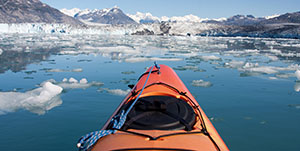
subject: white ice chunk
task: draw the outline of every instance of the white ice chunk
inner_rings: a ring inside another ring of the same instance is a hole
[[[154,61],[180,61],[183,59],[179,58],[165,58],[151,57],[152,58],[148,57],[150,58],[146,57],[134,57],[130,58],[127,58],[123,61],[131,63],[139,62]]]
[[[211,87],[212,85],[212,83],[208,81],[206,81],[199,79],[201,80],[194,80],[192,81],[192,85],[198,87]]]
[[[276,77],[269,77],[270,80],[278,80],[278,78]]]
[[[295,73],[295,75],[299,81],[300,79],[300,70],[297,70]]]
[[[72,77],[68,80],[70,81],[64,80],[62,81],[64,82],[56,83],[56,84],[64,89],[77,89],[79,88],[84,89],[94,86],[101,86],[104,84],[101,82],[97,82],[93,81],[89,83],[88,84],[88,80],[86,78],[82,78],[79,82],[74,78]]]
[[[77,68],[75,69],[70,70],[62,69],[51,69],[45,71],[47,72],[81,72],[84,70],[81,68]]]
[[[63,78],[62,82],[67,82],[69,80],[67,78]]]
[[[72,83],[78,83],[78,80],[74,79],[76,78],[71,77],[70,79],[69,77],[69,82]]]
[[[225,67],[234,68],[240,68],[244,66],[242,65],[246,64],[242,61],[237,61],[233,60],[224,64]]]
[[[43,114],[47,111],[53,108],[62,104],[62,103],[61,99],[57,96],[61,93],[63,89],[59,86],[55,85],[50,82],[46,82],[40,87],[24,93],[18,92],[0,92],[0,114],[3,114],[16,111],[20,109],[25,109],[31,112],[39,114]]]
[[[86,78],[82,78],[79,83],[83,84],[87,84],[88,82]]]
[[[0,47],[0,56],[3,52],[3,51]]]
[[[212,61],[217,60],[221,60],[221,58],[214,55],[210,55],[208,56],[199,56],[200,59],[206,61]]]
[[[300,92],[300,82],[296,82],[294,86],[294,90],[297,92]]]
[[[70,71],[75,72],[82,72],[84,70],[81,68],[75,68],[77,69],[73,69]]]
[[[125,96],[132,90],[128,89],[126,90],[118,89],[112,89],[106,88],[102,88],[98,90],[101,91],[105,91],[111,94],[121,96]]]

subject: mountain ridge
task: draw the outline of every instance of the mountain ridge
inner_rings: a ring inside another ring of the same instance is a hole
[[[38,0],[0,0],[0,23],[62,23],[67,24],[78,25],[83,24],[83,23],[73,18],[62,13],[58,10],[54,8],[53,8],[46,4],[41,2]]]

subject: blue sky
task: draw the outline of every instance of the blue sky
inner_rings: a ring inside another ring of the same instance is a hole
[[[238,14],[242,14],[244,15],[251,14],[257,17],[274,15],[275,14],[283,14],[283,13],[300,11],[300,0],[147,0],[149,1],[143,0],[40,0],[49,5],[58,9],[66,8],[69,9],[76,7],[76,8],[85,9],[85,8],[94,9],[110,8],[114,6],[120,7],[125,13],[134,14],[138,11],[144,13],[149,12],[155,16],[161,17],[162,16],[182,16],[186,15],[191,14],[198,16],[202,18],[212,18],[229,17]]]

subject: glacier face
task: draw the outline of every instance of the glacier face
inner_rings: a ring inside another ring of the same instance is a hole
[[[56,24],[34,23],[25,23],[23,24],[0,24],[0,33],[36,33],[41,34],[39,33],[54,34],[87,34],[110,35],[130,35],[138,31],[142,30],[147,29],[154,32],[155,35],[163,33],[160,28],[161,23],[146,24],[124,25],[112,25],[106,24],[83,26],[76,26],[61,24]],[[188,33],[194,35],[204,31],[217,28],[221,26],[216,24],[199,23],[189,22],[172,22],[167,24],[171,26],[169,34],[174,35],[185,35]]]

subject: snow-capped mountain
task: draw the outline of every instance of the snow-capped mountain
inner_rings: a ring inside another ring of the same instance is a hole
[[[81,22],[73,18],[62,13],[58,10],[49,6],[48,5],[43,3],[38,0],[0,0],[0,23],[59,23],[76,25],[78,24],[82,24]]]
[[[203,22],[208,23],[212,23],[228,25],[236,25],[240,26],[247,25],[251,25],[256,24],[261,21],[267,19],[265,18],[257,18],[252,15],[237,15],[221,20],[207,20]]]
[[[92,10],[86,9],[79,11],[73,8],[73,11],[60,10],[63,12],[72,15],[74,15],[74,18],[87,22],[97,23],[106,24],[114,24],[112,25],[119,24],[136,24],[136,22],[131,18],[124,14],[122,10],[117,7],[112,7],[114,8],[106,9],[100,9],[102,10],[96,9]],[[77,11],[78,11],[76,14],[73,14]]]
[[[157,23],[161,21],[162,20],[158,17],[154,16],[150,13],[145,13],[137,12],[135,15],[127,14],[130,18],[132,18],[135,22],[140,23]]]
[[[61,12],[69,16],[74,17],[75,15],[76,14],[80,12],[82,10],[78,8],[68,9],[64,8],[60,10]]]

